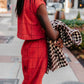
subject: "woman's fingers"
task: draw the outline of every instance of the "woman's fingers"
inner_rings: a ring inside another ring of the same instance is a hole
[[[63,48],[63,44],[59,47],[62,48]]]
[[[60,37],[58,40],[59,42],[63,42],[63,41]]]
[[[61,38],[59,38],[57,42],[56,41],[55,46],[57,46],[61,48],[63,48],[63,42]]]

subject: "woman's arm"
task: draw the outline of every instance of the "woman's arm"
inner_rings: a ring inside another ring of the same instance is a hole
[[[47,11],[45,7],[46,6],[42,4],[42,6],[41,4],[37,11],[37,16],[42,26],[45,30],[47,35],[50,39],[55,40],[58,38],[59,34],[59,32],[58,31],[53,29],[51,24],[49,20]]]

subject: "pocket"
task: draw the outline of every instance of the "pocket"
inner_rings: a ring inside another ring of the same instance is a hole
[[[34,59],[24,58],[22,58],[22,69],[25,81],[26,80],[30,80],[31,79],[33,75],[31,74],[35,74],[35,73],[37,66],[35,64],[37,63],[33,63],[34,61]],[[36,67],[35,68],[35,66],[36,66]]]
[[[24,41],[21,48],[21,56],[23,53],[23,49],[25,42],[26,41]]]
[[[28,71],[28,59],[26,58],[22,58],[22,68],[24,75],[26,75]]]

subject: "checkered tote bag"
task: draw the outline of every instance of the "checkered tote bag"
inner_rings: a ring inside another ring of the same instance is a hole
[[[59,68],[64,67],[68,65],[68,63],[64,54],[61,48],[53,44],[57,42],[57,40],[53,41],[48,38],[47,37],[48,51],[48,62],[47,69],[46,73],[48,74],[49,70],[53,71]],[[58,36],[63,40],[63,44],[65,47],[69,47],[73,44],[76,44],[77,45],[81,44],[82,40],[82,38],[80,32],[77,30],[69,28],[68,26],[61,21],[57,20],[53,20],[52,22],[51,20],[51,23],[53,27],[53,29],[57,29],[58,30],[60,35]]]

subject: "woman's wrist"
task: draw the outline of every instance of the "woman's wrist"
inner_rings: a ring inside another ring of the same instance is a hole
[[[59,31],[55,30],[56,34],[56,41],[59,37]]]

